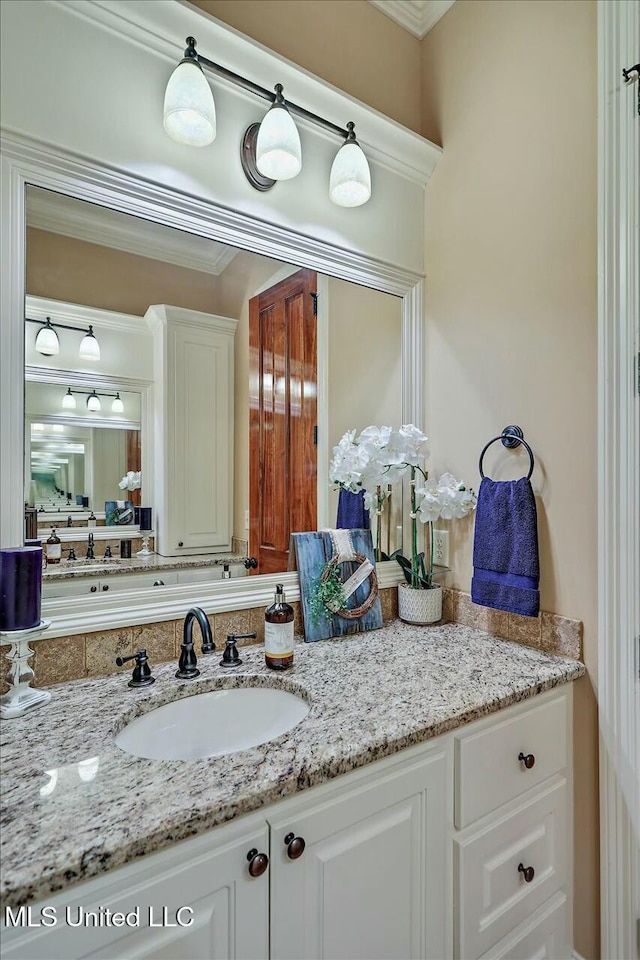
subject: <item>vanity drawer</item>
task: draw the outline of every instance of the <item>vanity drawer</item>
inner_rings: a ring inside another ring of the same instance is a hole
[[[133,590],[149,590],[163,586],[175,585],[177,581],[177,575],[175,571],[158,570],[150,573],[130,574],[118,574],[100,580],[100,593],[118,593]]]
[[[493,718],[466,733],[461,731],[455,738],[455,763],[456,781],[454,818],[456,827],[463,828],[506,803],[516,798],[566,767],[568,760],[568,701],[566,693],[562,692],[540,702],[533,701],[530,708],[500,721]],[[528,767],[519,755],[533,758],[533,765]]]
[[[564,893],[557,893],[546,903],[515,930],[483,955],[481,960],[570,960],[572,953],[569,932],[569,912],[567,898]]]
[[[42,599],[46,600],[59,598],[92,596],[99,593],[99,581],[97,577],[83,577],[81,578],[72,578],[68,580],[59,580],[53,579],[49,581],[43,579],[42,590]]]
[[[565,779],[558,777],[544,791],[538,792],[515,812],[479,830],[467,831],[467,835],[455,840],[454,847],[458,909],[456,956],[462,960],[473,960],[480,957],[523,922],[555,893],[563,888],[567,879],[567,788]],[[533,876],[527,881],[523,868],[533,868]]]

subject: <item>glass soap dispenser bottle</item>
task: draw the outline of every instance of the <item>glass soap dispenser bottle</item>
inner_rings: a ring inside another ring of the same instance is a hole
[[[274,603],[265,611],[265,660],[267,667],[277,670],[289,669],[293,664],[294,656],[294,610],[286,601],[283,584],[276,584]]]
[[[47,564],[58,564],[61,560],[62,551],[60,538],[57,536],[55,528],[51,528],[51,536],[47,539],[45,547]]]

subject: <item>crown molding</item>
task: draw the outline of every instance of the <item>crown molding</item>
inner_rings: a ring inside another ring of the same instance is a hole
[[[456,0],[369,0],[370,3],[409,32],[420,39],[424,37],[450,8]]]
[[[27,225],[30,227],[216,276],[220,275],[240,251],[215,241],[184,233],[102,207],[87,204],[62,195],[39,190],[29,191],[27,206]]]

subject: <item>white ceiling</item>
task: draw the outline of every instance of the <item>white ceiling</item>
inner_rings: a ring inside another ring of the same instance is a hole
[[[429,31],[450,8],[456,0],[369,0],[370,3],[409,32],[421,40]]]
[[[219,276],[239,252],[236,248],[152,222],[39,188],[29,187],[27,193],[27,225],[50,232],[210,274]]]

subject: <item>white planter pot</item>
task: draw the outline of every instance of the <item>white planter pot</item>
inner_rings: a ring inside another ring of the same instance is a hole
[[[416,624],[425,624],[439,621],[442,617],[442,600],[443,592],[440,585],[434,585],[432,589],[416,589],[404,583],[398,585],[398,607],[400,619],[406,622]]]

